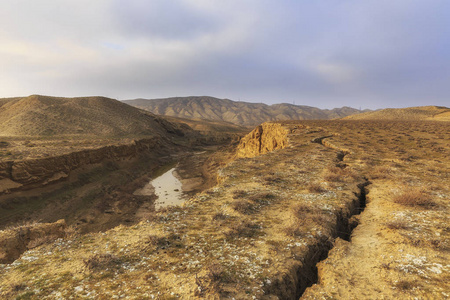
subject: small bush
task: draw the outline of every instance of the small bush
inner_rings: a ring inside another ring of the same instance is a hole
[[[197,288],[194,295],[202,297],[207,293],[211,295],[219,295],[224,292],[222,287],[223,283],[228,282],[230,278],[225,271],[225,269],[221,264],[217,263],[213,263],[207,267],[206,273],[204,276],[200,276],[196,275],[195,281],[197,285]]]
[[[21,291],[25,289],[26,289],[27,286],[26,285],[22,283],[17,283],[19,284],[12,284],[11,286],[12,290],[16,292]]]
[[[325,171],[323,177],[326,181],[331,182],[345,182],[349,180],[353,180],[357,179],[357,175],[351,168],[343,166],[344,167],[333,166],[329,166]]]
[[[377,166],[379,167],[375,167],[370,174],[370,177],[373,179],[384,179],[388,178],[392,176],[392,170],[390,167],[386,166]]]
[[[326,191],[326,189],[324,189],[320,183],[310,183],[308,187],[308,191],[312,193],[322,193]]]
[[[264,179],[267,184],[272,184],[281,183],[283,181],[281,177],[277,176],[268,176],[270,177],[265,177]]]
[[[111,268],[119,266],[121,264],[121,260],[116,256],[111,254],[97,254],[92,256],[86,260],[84,260],[84,266],[88,269],[92,271],[100,270],[104,270],[108,268]]]
[[[276,198],[276,195],[273,194],[269,192],[262,192],[248,197],[248,199],[255,202],[259,204],[267,204],[269,200],[272,200]]]
[[[211,265],[208,267],[208,272],[207,274],[211,281],[223,281],[224,277],[224,267],[220,264],[216,263]]]
[[[389,229],[399,230],[403,229],[404,230],[410,229],[410,226],[405,221],[401,220],[395,220],[393,221],[387,222],[386,225]]]
[[[183,244],[179,235],[172,233],[167,236],[161,237],[153,236],[155,235],[150,235],[147,242],[150,246],[156,246],[157,249],[165,249],[171,247],[182,248]]]
[[[235,199],[242,198],[246,196],[247,194],[247,192],[243,190],[237,190],[233,192],[233,194],[232,198]]]
[[[393,198],[394,202],[405,206],[414,207],[418,207],[429,208],[433,207],[437,205],[435,201],[428,195],[423,191],[418,189],[413,189],[411,190],[405,191],[401,194]]]
[[[226,237],[230,239],[236,238],[247,237],[251,237],[255,236],[260,226],[258,225],[245,220],[240,222],[235,222],[229,225],[229,229],[225,234]]]
[[[227,216],[229,215],[224,214],[226,213],[220,212],[218,212],[212,216],[212,220],[216,221],[219,220],[224,220],[229,217]]]
[[[415,288],[420,287],[420,283],[419,285],[416,281],[414,281],[401,280],[394,284],[395,287],[401,290],[410,290]]]
[[[249,214],[253,212],[254,208],[254,203],[250,201],[241,199],[243,200],[238,200],[232,203],[232,207],[234,210],[239,212],[243,214]]]
[[[304,228],[302,231],[302,225],[298,223],[293,223],[295,224],[290,224],[290,225],[283,228],[284,233],[289,236],[294,237],[296,237],[301,236],[304,231]]]
[[[305,216],[305,214],[310,214],[317,210],[311,205],[303,203],[300,203],[293,206],[292,206],[291,210],[293,214],[296,218],[304,218]]]

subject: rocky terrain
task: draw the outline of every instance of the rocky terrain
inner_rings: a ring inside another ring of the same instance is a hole
[[[281,104],[268,105],[260,103],[239,102],[226,99],[220,99],[206,96],[196,97],[179,97],[160,99],[143,99],[127,100],[123,102],[131,105],[151,112],[160,115],[164,115],[192,119],[204,119],[218,121],[224,121],[243,126],[255,126],[267,121],[284,120],[326,119],[332,119],[339,118],[354,114],[361,113],[356,109],[348,107],[336,108],[331,110],[323,109],[307,106],[294,105],[285,103]]]
[[[358,120],[393,120],[416,121],[420,120],[441,121],[450,121],[450,108],[445,107],[433,106],[424,106],[420,107],[414,107],[395,109],[390,108],[353,115],[345,117],[345,119]]]
[[[195,195],[182,206],[160,210],[131,225],[122,225],[100,233],[71,233],[54,241],[30,248],[12,263],[0,265],[0,295],[5,298],[52,299],[56,298],[197,299],[401,299],[443,299],[449,297],[450,253],[448,219],[449,188],[450,126],[447,122],[399,121],[291,121],[270,123],[259,126],[241,140],[235,151],[215,152],[216,157],[233,157],[227,165],[220,165],[217,185]]]

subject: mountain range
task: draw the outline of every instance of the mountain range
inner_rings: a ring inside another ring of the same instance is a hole
[[[348,107],[330,109],[321,109],[309,106],[294,105],[285,103],[269,105],[261,103],[252,103],[222,99],[206,96],[192,96],[190,97],[177,97],[158,99],[144,99],[124,100],[123,102],[128,104],[151,112],[155,114],[192,119],[205,119],[217,121],[222,121],[244,126],[255,126],[267,121],[286,120],[327,119],[333,119],[340,118],[362,112],[360,110]]]

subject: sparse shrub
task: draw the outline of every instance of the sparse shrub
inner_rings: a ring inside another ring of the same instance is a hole
[[[116,256],[111,254],[96,254],[87,259],[83,261],[85,267],[91,271],[104,270],[108,268],[112,268],[117,267],[121,264],[121,260]]]
[[[167,236],[161,237],[159,237],[152,235],[149,236],[147,242],[150,246],[156,246],[157,249],[165,249],[170,247],[174,247],[179,248],[183,247],[183,244],[179,235],[172,233]]]
[[[283,179],[278,176],[267,176],[269,177],[265,177],[264,179],[267,184],[272,184],[281,183]]]
[[[0,148],[7,148],[9,145],[9,143],[5,141],[0,141]]]
[[[32,240],[27,244],[28,249],[32,249],[42,245],[45,244],[49,243],[57,239],[59,237],[52,235],[46,235]]]
[[[384,179],[388,178],[392,176],[392,170],[390,167],[386,166],[378,166],[374,168],[370,174],[370,177],[373,179]]]
[[[220,264],[216,263],[211,265],[208,267],[208,272],[207,274],[211,281],[222,281],[224,273],[224,267]]]
[[[244,220],[243,221],[231,223],[229,226],[229,230],[225,233],[225,236],[230,239],[234,238],[247,237],[251,237],[255,236],[260,226],[254,223]]]
[[[399,230],[401,229],[405,230],[410,229],[409,223],[408,225],[407,222],[402,220],[392,220],[394,221],[387,222],[386,225],[389,229]]]
[[[302,236],[300,235],[305,231],[303,230],[302,229],[302,224],[298,223],[293,223],[283,228],[284,233],[289,236],[294,237]]]
[[[433,239],[429,241],[429,242],[434,249],[441,251],[448,251],[450,250],[450,246],[448,240],[440,239]]]
[[[212,216],[212,220],[216,221],[217,220],[223,220],[229,217],[227,216],[229,215],[227,215],[222,212],[218,212]]]
[[[67,239],[71,239],[77,236],[78,233],[75,227],[73,226],[70,226],[66,227],[66,228],[64,232],[65,234],[65,238]]]
[[[329,166],[325,171],[323,177],[326,181],[331,182],[345,182],[349,180],[354,180],[358,178],[358,176],[351,168],[347,167],[345,167]]]
[[[329,182],[340,182],[342,181],[342,177],[337,173],[333,173],[329,171],[324,175],[324,179]]]
[[[247,194],[247,192],[243,190],[237,190],[233,192],[233,194],[232,198],[235,199],[242,198],[246,196]]]
[[[254,203],[250,201],[242,199],[240,200],[238,200],[232,203],[232,207],[234,210],[239,212],[243,214],[249,214],[253,212],[254,210]]]
[[[207,291],[209,295],[214,294],[221,294],[223,291],[223,286],[222,288],[223,283],[230,281],[230,279],[225,269],[220,263],[214,263],[207,266],[206,274],[202,276],[196,275],[195,281],[197,285],[197,288],[195,292],[196,296],[204,296]]]
[[[396,282],[394,286],[399,289],[402,290],[410,290],[412,289],[420,286],[417,282],[413,281],[403,280],[399,280],[401,281]]]
[[[24,283],[15,283],[17,284],[12,284],[11,287],[14,292],[17,292],[23,290],[27,287]]]
[[[274,193],[266,192],[262,192],[248,197],[248,199],[255,202],[259,204],[267,204],[268,201],[276,198],[276,195],[272,194]]]
[[[320,183],[310,183],[308,187],[308,191],[312,193],[322,193],[326,191],[326,189],[324,189]]]
[[[293,214],[296,218],[304,218],[306,214],[309,214],[315,211],[316,210],[312,205],[303,203],[300,203],[293,206],[292,206],[291,210]]]
[[[407,190],[393,198],[394,202],[402,205],[412,207],[416,207],[431,208],[437,205],[435,201],[427,194],[422,190],[418,189],[410,189],[412,190]]]

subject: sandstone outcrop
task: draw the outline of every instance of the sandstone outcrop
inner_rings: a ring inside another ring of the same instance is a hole
[[[258,126],[241,140],[238,146],[236,153],[237,157],[253,157],[270,152],[277,149],[283,149],[288,145],[288,141],[287,137],[288,131],[281,124],[277,123],[264,123]]]

